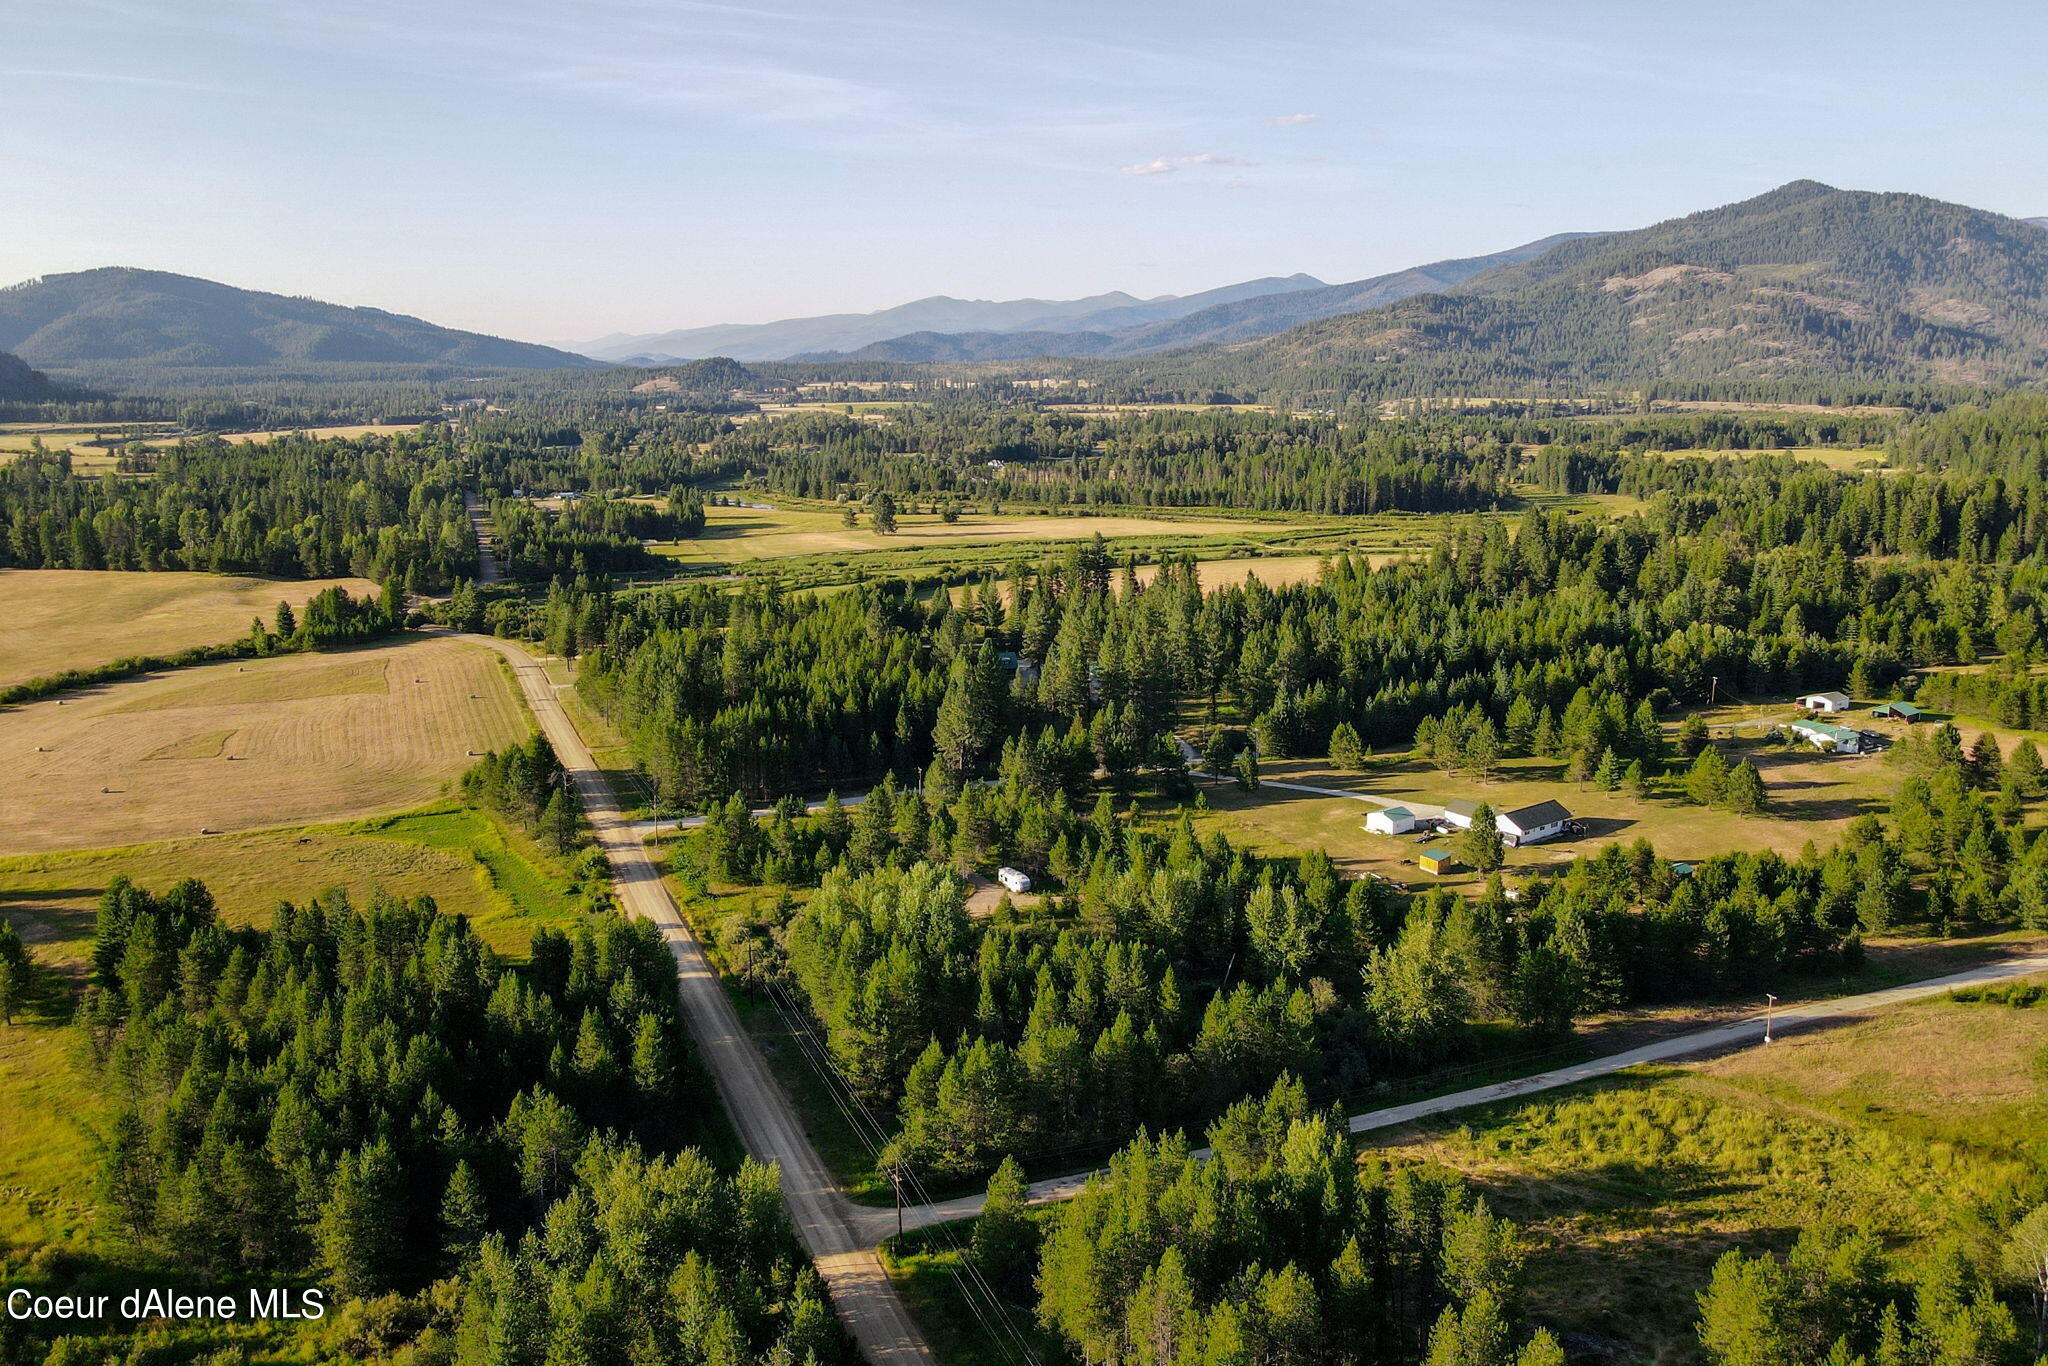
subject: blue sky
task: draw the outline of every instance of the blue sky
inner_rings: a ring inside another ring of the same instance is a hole
[[[0,281],[112,263],[146,266],[422,315],[449,324],[544,340],[886,306],[931,293],[992,297],[1184,293],[1258,275],[1306,271],[1335,282],[1562,231],[1636,226],[1810,177],[1853,188],[1912,190],[2016,214],[2048,214],[2048,83],[2039,76],[2048,5],[1807,2],[1248,3],[1042,0],[1029,4],[639,0],[0,0]]]

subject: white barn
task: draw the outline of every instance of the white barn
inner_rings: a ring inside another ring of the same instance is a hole
[[[1470,829],[1478,803],[1467,799],[1454,799],[1444,804],[1443,817],[1446,823],[1457,829]]]
[[[1370,833],[1393,835],[1407,833],[1415,829],[1417,822],[1413,813],[1405,807],[1392,806],[1369,813],[1363,827]]]
[[[1830,691],[1802,696],[1798,700],[1799,705],[1810,712],[1831,714],[1845,712],[1851,708],[1851,699],[1843,693]]]

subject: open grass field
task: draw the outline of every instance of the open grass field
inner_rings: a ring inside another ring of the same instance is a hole
[[[373,815],[419,805],[474,762],[472,754],[523,738],[528,722],[494,654],[450,639],[417,639],[349,650],[200,666],[96,687],[0,713],[0,749],[15,775],[0,806],[0,854],[99,848],[198,835]]]
[[[565,923],[575,915],[567,867],[520,832],[484,813],[450,802],[356,823],[255,831],[126,847],[0,857],[0,912],[13,922],[41,961],[59,965],[80,965],[88,954],[96,901],[118,874],[151,889],[191,876],[207,884],[224,916],[233,923],[265,925],[278,900],[302,900],[333,886],[346,889],[359,902],[377,888],[399,897],[432,896],[443,911],[469,917],[482,937],[503,955],[521,957],[536,924]]]
[[[337,584],[355,595],[376,594],[377,585],[363,579],[280,580],[199,573],[0,569],[0,679],[3,686],[131,656],[168,654],[187,647],[216,644],[246,635],[252,618],[273,619],[279,601],[290,601],[296,610],[317,593]]]
[[[301,434],[321,439],[352,439],[370,436],[387,436],[411,432],[418,429],[419,423],[368,423],[306,428],[219,433],[220,438],[232,444],[262,444],[284,437]],[[161,446],[176,444],[183,437],[163,437],[150,440],[147,444]]]
[[[1480,1186],[1497,1209],[1523,1225],[1534,1246],[1528,1269],[1534,1312],[1543,1321],[1620,1347],[1609,1359],[1682,1366],[1702,1360],[1693,1333],[1694,1293],[1705,1285],[1714,1260],[1729,1247],[1785,1249],[1802,1229],[1825,1219],[1872,1229],[1908,1261],[1930,1236],[1973,1230],[1979,1211],[2035,1197],[2048,1101],[2039,1062],[2048,1046],[2048,1011],[1934,999],[1703,1063],[1634,1073],[1542,1101],[1503,1104],[1388,1134],[1380,1154],[1397,1161],[1423,1161],[1455,1169]]]
[[[1671,459],[1740,459],[1767,456],[1782,456],[1844,472],[1890,472],[1887,455],[1883,450],[1866,448],[1803,447],[1797,448],[1721,449],[1691,449],[1647,452],[1660,457]]]
[[[697,539],[654,546],[656,552],[683,561],[726,562],[861,551],[896,551],[1039,540],[1085,540],[1096,535],[1111,538],[1198,534],[1251,535],[1289,530],[1279,522],[1169,519],[1155,516],[1071,516],[1018,513],[995,516],[968,512],[952,525],[931,514],[899,514],[897,534],[883,537],[865,525],[846,529],[838,512],[806,509],[708,507],[708,527]]]

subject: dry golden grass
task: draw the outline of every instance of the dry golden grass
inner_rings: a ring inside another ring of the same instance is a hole
[[[1532,1102],[1502,1104],[1387,1134],[1383,1151],[1453,1168],[1478,1184],[1498,1210],[1522,1224],[1534,1245],[1529,1278],[1534,1310],[1547,1323],[1627,1344],[1627,1359],[1677,1364],[1699,1361],[1694,1297],[1727,1247],[1783,1249],[1806,1227],[1821,1222],[1870,1229],[1908,1260],[1924,1239],[1971,1226],[1981,1205],[2024,1192],[2048,1097],[2033,1063],[2048,1043],[2048,1011],[1938,999],[1787,1036],[1772,1045],[1681,1068],[1647,1069]]]
[[[0,853],[94,848],[374,814],[424,802],[473,762],[469,752],[502,746],[526,734],[527,721],[494,655],[476,646],[448,639],[425,639],[339,652],[210,665],[104,686],[0,713],[0,749],[16,775],[0,803]],[[197,747],[223,732],[232,732],[215,757],[166,758],[166,747]]]
[[[386,424],[358,424],[308,428],[229,433],[220,433],[222,439],[232,444],[262,444],[284,437],[303,434],[322,439],[353,439],[368,436],[386,436],[416,431],[420,423],[390,423]],[[155,446],[175,445],[180,438],[154,439],[147,444]]]
[[[948,524],[935,515],[900,513],[897,533],[884,537],[865,525],[846,529],[839,512],[808,509],[709,507],[706,531],[695,539],[656,547],[657,552],[684,561],[730,562],[828,553],[961,547],[1017,541],[1085,540],[1099,534],[1106,539],[1145,536],[1253,535],[1289,530],[1288,524],[1212,519],[1171,519],[1163,517],[963,514],[956,523]]]
[[[316,593],[337,584],[356,595],[375,594],[377,586],[365,579],[279,580],[198,573],[160,573],[0,569],[0,686],[138,655],[166,654],[192,646],[220,643],[245,634],[254,616],[270,622],[280,600],[299,608]]]

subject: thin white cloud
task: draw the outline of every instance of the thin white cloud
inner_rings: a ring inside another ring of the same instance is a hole
[[[1256,164],[1229,154],[1207,152],[1195,154],[1163,154],[1149,161],[1120,167],[1124,174],[1146,176],[1174,173],[1183,167],[1228,166],[1247,166]]]
[[[0,78],[120,84],[169,89],[201,93],[226,93],[226,87],[217,84],[173,78],[96,71],[37,69],[0,69]]]
[[[1278,127],[1303,125],[1317,121],[1320,116],[1312,113],[1296,113],[1269,118],[1264,121],[1266,125]]]

